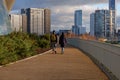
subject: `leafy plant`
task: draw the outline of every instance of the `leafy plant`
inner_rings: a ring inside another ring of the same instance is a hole
[[[49,48],[50,46],[49,44],[50,40],[49,42],[49,37],[48,33],[47,35],[44,35],[40,37],[35,34],[29,34],[21,32],[13,32],[7,35],[1,36],[0,37],[0,65],[3,65],[17,60],[32,56],[38,53],[35,52],[36,49],[41,48]]]

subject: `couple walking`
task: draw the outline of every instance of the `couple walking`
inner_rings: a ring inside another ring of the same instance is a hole
[[[67,43],[65,36],[63,32],[62,33],[60,36],[60,37],[54,33],[56,32],[54,31],[53,31],[50,37],[52,50],[54,54],[55,53],[56,54],[57,53],[56,50],[57,43],[59,43],[61,48],[61,54],[65,53],[64,52],[64,48],[66,41]],[[58,37],[59,37],[59,38],[58,39]]]

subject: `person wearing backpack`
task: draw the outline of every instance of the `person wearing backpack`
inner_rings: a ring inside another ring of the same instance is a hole
[[[57,53],[56,50],[57,36],[55,33],[55,32],[54,30],[50,36],[50,39],[51,43],[52,53],[56,53],[55,54]]]

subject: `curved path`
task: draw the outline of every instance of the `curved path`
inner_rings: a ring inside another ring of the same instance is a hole
[[[78,49],[71,47],[67,47],[66,49],[65,47],[65,52],[62,56],[62,54],[60,54],[60,48],[57,48],[57,54],[53,54],[49,53],[41,55],[38,56],[24,61],[19,62],[9,65],[0,68],[0,80],[108,80],[108,79],[105,75],[90,59],[80,51]]]

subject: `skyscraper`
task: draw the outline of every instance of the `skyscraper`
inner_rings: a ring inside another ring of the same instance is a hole
[[[82,32],[80,32],[81,30],[80,31],[81,28],[79,27],[82,27],[82,10],[76,10],[74,15],[74,19],[75,29],[75,34],[78,35]]]
[[[109,10],[115,10],[116,9],[115,6],[115,0],[109,0]]]
[[[111,19],[110,21],[111,18],[110,14],[110,10],[96,10],[95,13],[95,23],[94,27],[95,31],[95,36],[98,38],[102,38],[100,37],[105,38],[110,38],[111,36],[111,32],[113,32],[109,29],[111,29],[110,23],[111,25]]]
[[[27,18],[27,32],[30,33],[34,33],[38,35],[42,35],[48,33],[50,33],[51,22],[49,21],[51,21],[50,18],[50,10],[49,9],[35,8],[26,8],[28,9],[23,9],[21,10],[21,14],[26,14]]]
[[[76,10],[75,13],[75,19],[74,22],[75,20],[75,25],[78,26],[82,26],[82,10]]]
[[[27,29],[28,33],[33,33],[39,35],[43,35],[44,33],[44,9],[34,8],[30,8],[26,9],[27,11],[27,23],[28,21],[27,26],[28,26]]]
[[[116,9],[115,0],[109,0],[109,4],[110,16],[110,35],[111,39],[115,38],[116,34]]]
[[[95,25],[94,27],[95,23],[95,13],[91,13],[90,16],[90,35],[93,36],[94,36],[94,32],[95,28],[94,30]]]

